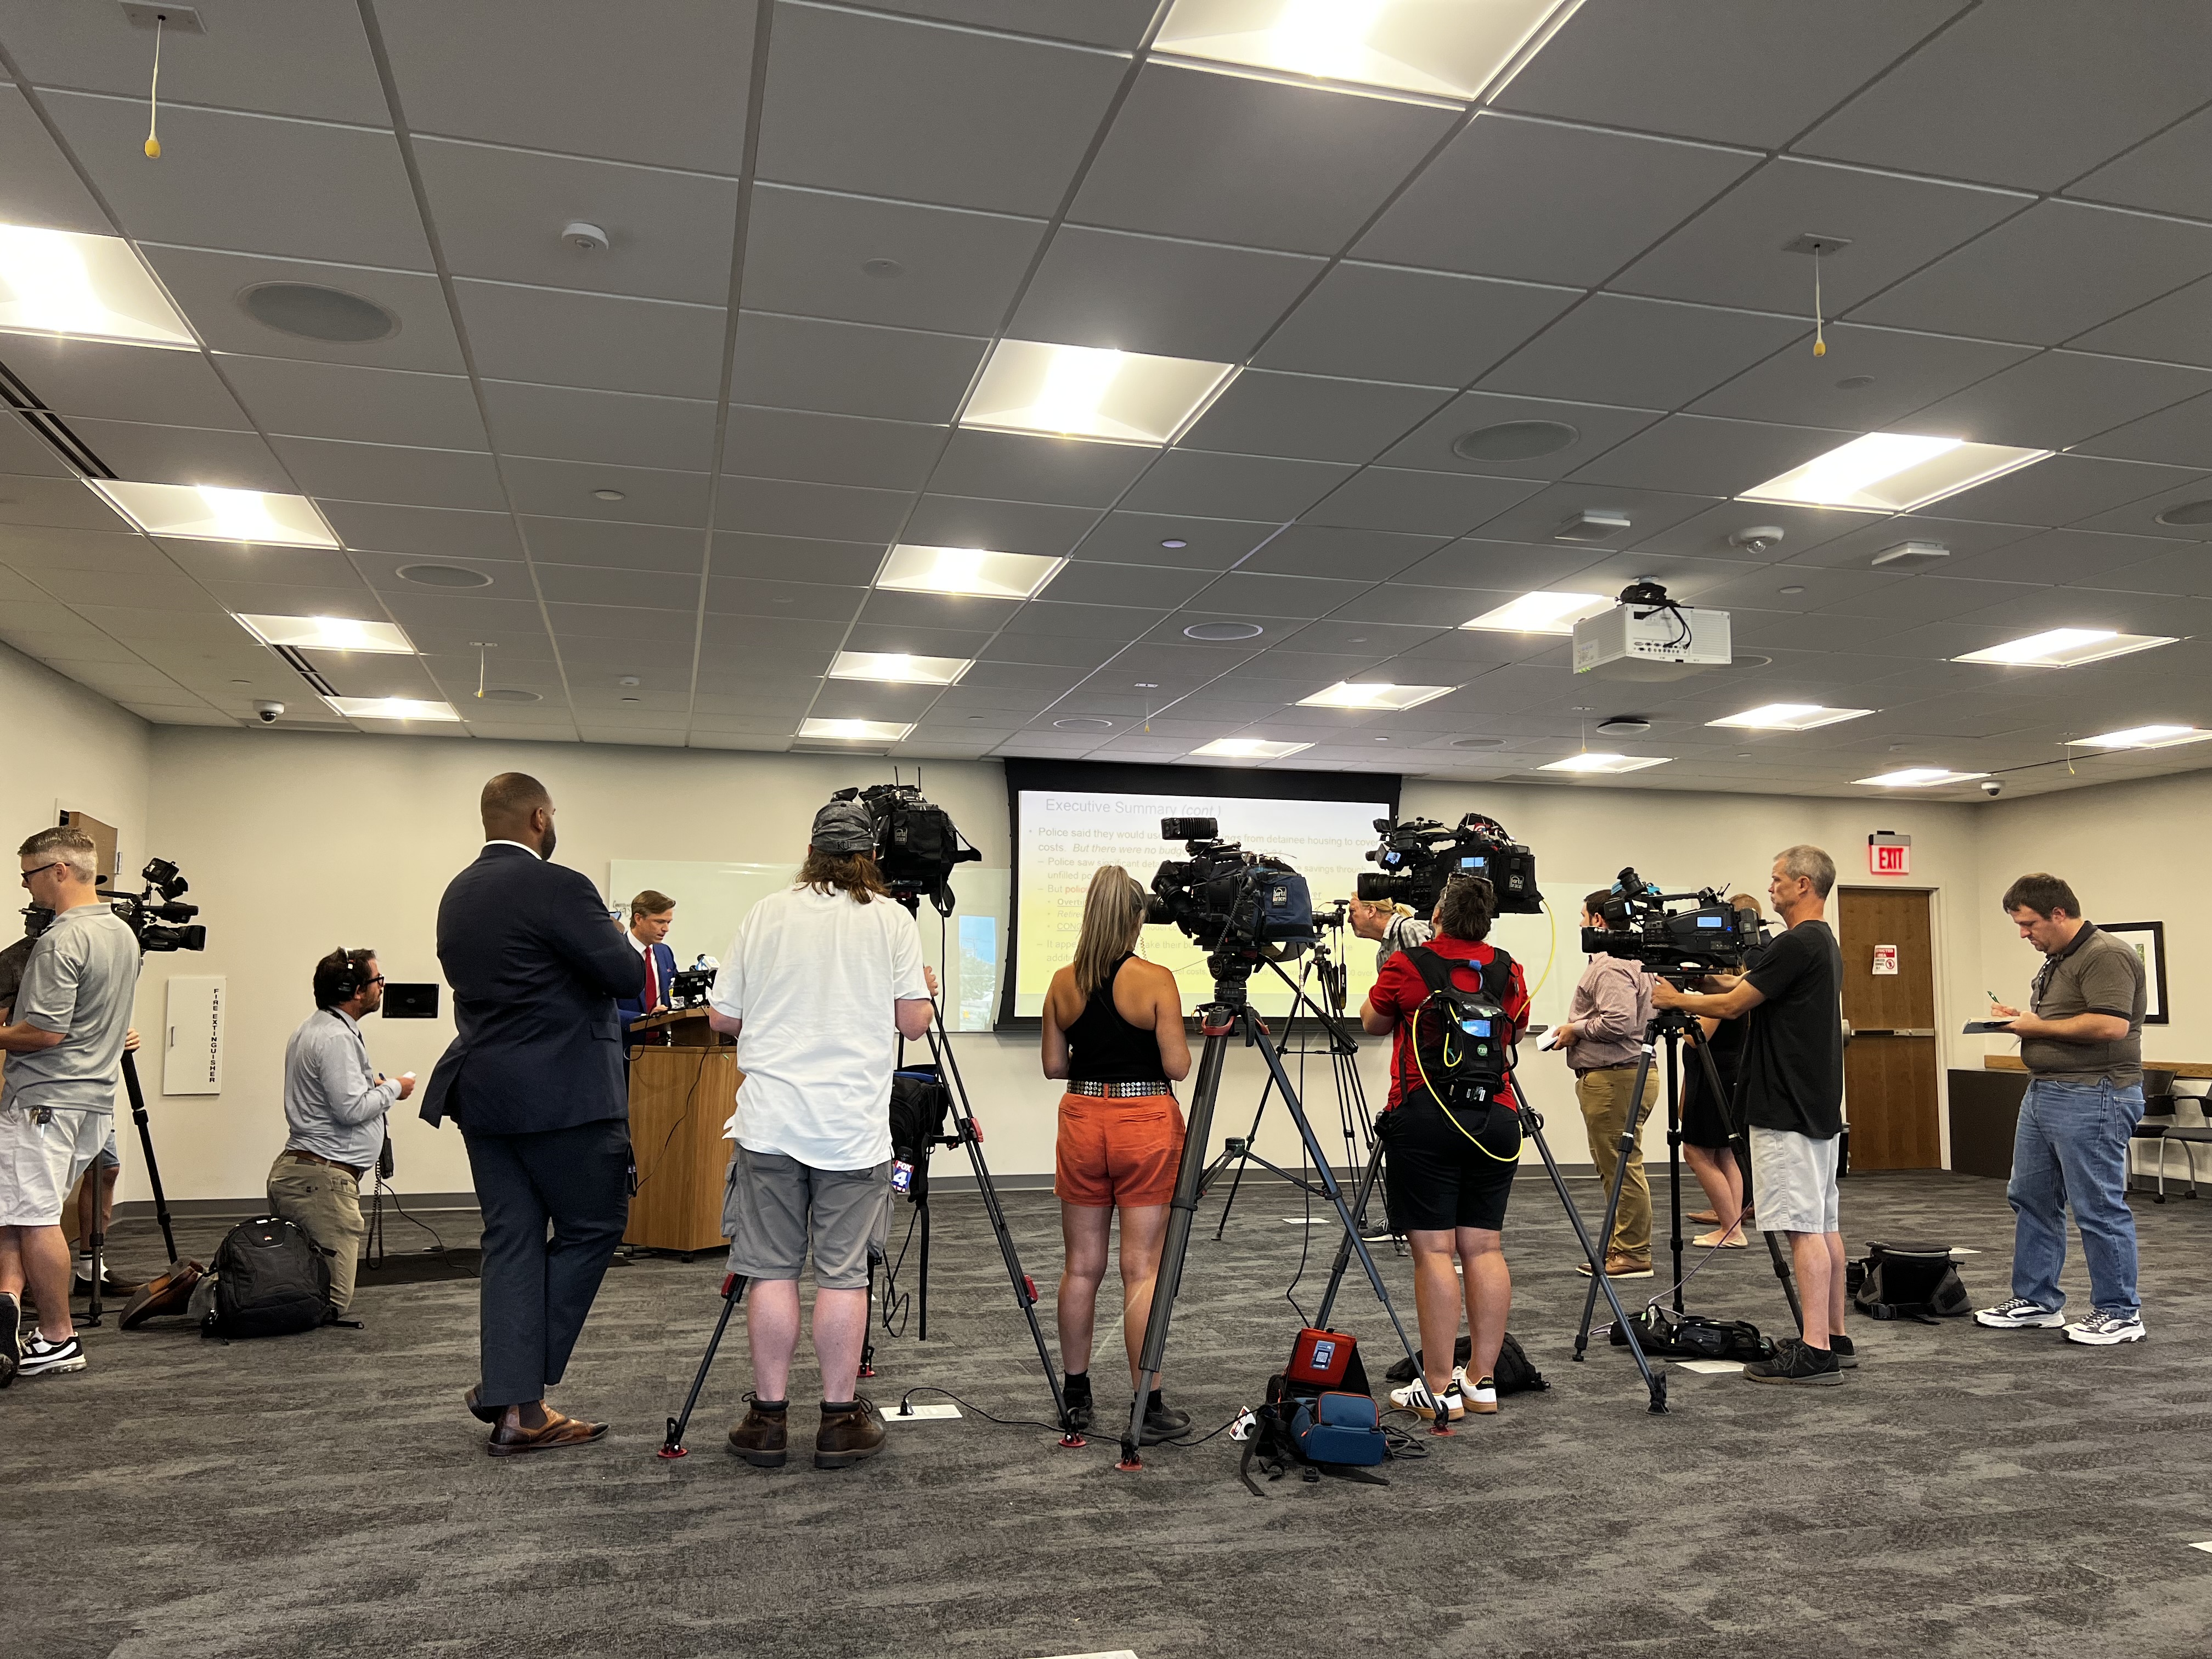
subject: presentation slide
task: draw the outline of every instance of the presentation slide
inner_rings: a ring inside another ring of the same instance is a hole
[[[1053,973],[1073,959],[1088,884],[1100,865],[1119,865],[1148,889],[1162,860],[1184,859],[1183,843],[1162,840],[1159,821],[1170,817],[1215,817],[1221,838],[1284,860],[1307,878],[1316,908],[1353,893],[1356,872],[1371,868],[1364,855],[1378,841],[1373,821],[1391,812],[1388,799],[1364,802],[1228,796],[1022,789],[1017,792],[1018,855],[1016,1017],[1037,1017]],[[1139,953],[1176,972],[1188,1011],[1208,1000],[1212,988],[1203,951],[1170,925],[1146,927]],[[1375,949],[1346,930],[1352,1012],[1375,977]],[[1252,1003],[1264,1012],[1283,1013],[1292,1002],[1290,990],[1264,968],[1249,981]],[[1303,960],[1285,964],[1295,977]]]

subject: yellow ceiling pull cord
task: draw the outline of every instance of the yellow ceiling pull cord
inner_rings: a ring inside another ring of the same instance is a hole
[[[479,684],[474,694],[476,699],[482,700],[485,697],[487,683],[487,653],[489,649],[497,647],[490,642],[471,641],[479,649]]]
[[[1820,271],[1821,252],[1816,247],[1813,254],[1815,289],[1814,315],[1816,337],[1813,354],[1816,358],[1824,357],[1827,352],[1823,331]]]
[[[144,155],[149,159],[159,159],[161,154],[161,147],[157,135],[159,72],[164,17],[157,13],[155,17],[156,36],[152,78],[149,92],[149,130],[143,146]]]

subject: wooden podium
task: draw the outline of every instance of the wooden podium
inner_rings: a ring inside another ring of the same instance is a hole
[[[641,1019],[631,1027],[629,1087],[629,1126],[639,1182],[623,1242],[633,1246],[685,1254],[717,1249],[724,1243],[721,1212],[731,1146],[722,1136],[741,1079],[732,1041],[711,1030],[702,1007]],[[640,1032],[666,1032],[666,1046],[635,1042]]]

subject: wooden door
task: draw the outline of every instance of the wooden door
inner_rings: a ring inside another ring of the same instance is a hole
[[[1921,890],[1843,889],[1838,931],[1844,963],[1844,1012],[1854,1032],[1845,1053],[1846,1111],[1850,1130],[1850,1158],[1854,1170],[1936,1169],[1942,1158],[1937,1105],[1938,1067],[1929,895]],[[1875,972],[1878,961],[1895,972]]]

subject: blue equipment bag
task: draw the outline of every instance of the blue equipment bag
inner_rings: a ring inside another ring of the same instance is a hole
[[[1339,1466],[1372,1467],[1384,1462],[1387,1443],[1380,1425],[1377,1404],[1370,1395],[1328,1391],[1309,1402],[1299,1400],[1292,1414],[1291,1433],[1301,1455],[1310,1462]]]

